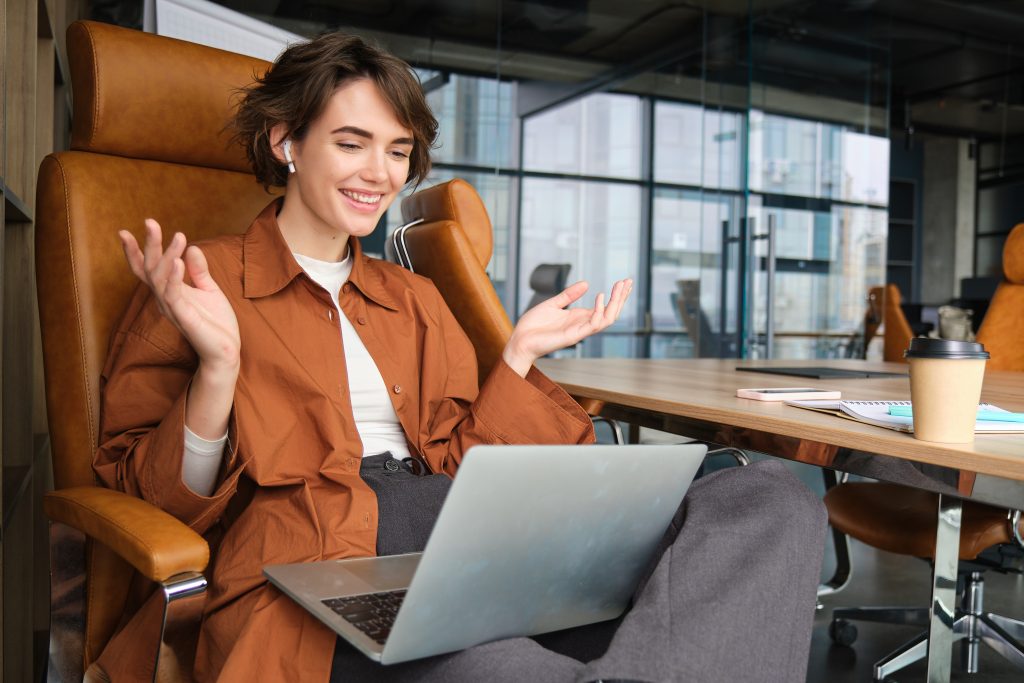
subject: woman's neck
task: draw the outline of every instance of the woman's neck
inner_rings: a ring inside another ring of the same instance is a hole
[[[349,235],[324,223],[319,218],[308,211],[302,211],[296,207],[303,206],[302,202],[288,202],[286,197],[282,208],[277,217],[278,226],[282,235],[292,252],[307,256],[317,260],[333,262],[342,261],[349,252]]]

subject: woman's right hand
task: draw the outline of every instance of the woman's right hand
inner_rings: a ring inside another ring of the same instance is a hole
[[[169,319],[185,337],[199,356],[201,365],[208,371],[227,374],[233,372],[237,377],[240,355],[240,338],[237,318],[227,298],[210,275],[204,253],[196,246],[186,247],[186,239],[182,233],[175,233],[166,249],[163,248],[161,227],[154,219],[146,219],[145,224],[145,243],[141,250],[134,236],[126,230],[118,231],[126,258],[134,274],[150,288],[163,315]],[[189,282],[185,281],[186,271]]]

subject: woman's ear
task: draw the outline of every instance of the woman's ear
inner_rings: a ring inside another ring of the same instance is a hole
[[[269,132],[269,140],[272,152],[276,160],[283,165],[288,164],[292,165],[293,153],[285,154],[284,143],[288,139],[286,126],[282,123],[272,126]],[[292,160],[285,157],[292,156]]]

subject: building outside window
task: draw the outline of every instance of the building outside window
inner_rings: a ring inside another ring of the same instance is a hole
[[[614,327],[573,350],[580,355],[668,356],[735,355],[741,292],[747,293],[748,356],[760,353],[767,316],[767,240],[751,241],[748,282],[743,282],[735,243],[742,220],[753,233],[762,233],[770,220],[776,229],[776,269],[774,303],[777,357],[814,357],[842,354],[842,346],[862,321],[868,287],[884,282],[889,152],[887,139],[835,123],[802,119],[754,109],[747,112],[613,93],[591,94],[519,121],[516,115],[516,83],[470,76],[421,71],[442,131],[428,185],[460,176],[476,186],[493,222],[495,249],[488,272],[510,317],[516,320],[531,297],[529,274],[540,263],[570,263],[569,282],[586,278],[593,288],[585,301],[627,275],[637,280],[634,296]],[[387,218],[389,232],[402,222],[396,205]]]

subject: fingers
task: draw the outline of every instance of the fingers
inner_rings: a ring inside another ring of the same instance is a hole
[[[626,300],[632,289],[632,280],[628,278],[614,283],[607,305],[604,301],[603,293],[599,294],[595,302],[595,306],[588,322],[591,328],[589,334],[605,329],[614,323],[618,318]]]
[[[624,305],[632,290],[633,282],[629,277],[615,284],[619,289],[617,293],[614,287],[608,307],[608,312],[612,322],[618,319]]]
[[[118,232],[126,258],[133,273],[151,289],[162,312],[176,322],[174,309],[183,299],[183,293],[186,264],[183,258],[187,242],[182,233],[174,233],[165,251],[162,242],[162,228],[156,220],[146,219],[144,223],[144,242],[141,248],[131,232],[124,230]],[[189,257],[190,265],[188,272],[195,278],[211,282],[205,258],[197,248]]]
[[[595,303],[589,322],[594,331],[595,331],[607,325],[603,323],[605,312],[604,295],[603,291],[596,296]]]
[[[128,230],[120,230],[118,233],[126,259],[132,271],[139,279],[144,280],[146,279],[144,267],[144,257],[135,237]]]
[[[585,281],[579,281],[571,285],[555,296],[548,300],[559,308],[565,308],[581,298],[589,288],[589,284]]]
[[[159,223],[152,219],[145,219],[144,224],[145,240],[142,250],[144,258],[144,267],[147,274],[147,279],[152,281],[152,275],[157,268],[163,254],[162,233]]]
[[[217,289],[218,287],[210,275],[207,261],[204,254],[200,248],[196,246],[189,246],[184,253],[184,265],[186,266],[189,279],[194,286],[203,290]]]
[[[175,233],[165,251],[162,242],[162,231],[158,222],[152,219],[146,219],[144,245],[140,248],[134,236],[129,231],[120,231],[119,235],[129,264],[134,274],[149,285],[160,296],[168,282],[174,267],[174,261],[180,258],[186,246],[186,238],[180,233]]]
[[[158,256],[155,261],[147,260],[146,267],[150,285],[158,292],[166,286],[174,269],[175,262],[180,260],[186,244],[184,236],[180,233],[176,233],[172,238],[166,249],[161,253],[157,251]],[[160,246],[158,243],[158,251]]]
[[[163,289],[162,300],[167,309],[173,311],[178,302],[182,300],[182,292],[185,269],[185,265],[182,259],[178,258],[171,261],[171,269]]]

